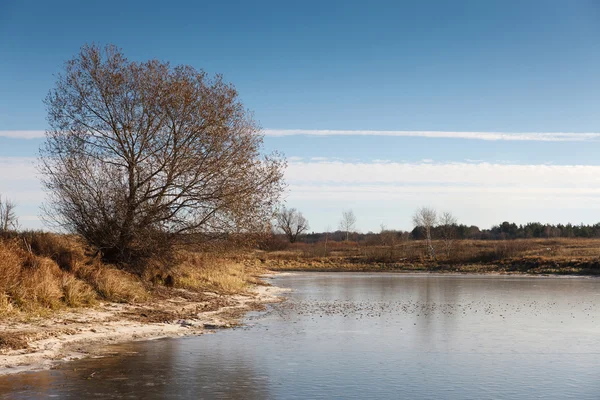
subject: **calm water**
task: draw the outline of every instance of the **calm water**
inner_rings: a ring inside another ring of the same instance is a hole
[[[119,355],[64,364],[59,369],[0,378],[0,398],[117,398],[262,399],[369,398],[406,399],[600,399],[600,279],[578,279],[463,276],[434,276],[394,274],[315,274],[276,277],[273,284],[293,289],[286,302],[273,306],[267,313],[249,315],[246,327],[193,338],[160,340],[112,347]]]

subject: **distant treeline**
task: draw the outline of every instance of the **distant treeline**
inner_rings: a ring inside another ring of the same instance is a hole
[[[450,236],[454,239],[493,240],[535,238],[600,238],[600,222],[593,225],[574,225],[569,223],[565,225],[561,224],[554,225],[535,222],[518,225],[514,223],[504,222],[489,229],[481,229],[476,226],[469,226],[462,224],[456,224],[449,226],[437,226],[432,228],[432,238],[439,239]],[[371,232],[350,234],[350,239],[354,241],[372,243],[376,243],[380,240],[383,232],[388,238],[391,234],[398,240],[418,240],[425,239],[425,230],[421,227],[416,227],[410,232],[405,231],[387,230],[380,233]],[[298,242],[313,243],[327,240],[334,241],[345,241],[347,232],[339,231],[324,233],[309,233],[298,236]]]

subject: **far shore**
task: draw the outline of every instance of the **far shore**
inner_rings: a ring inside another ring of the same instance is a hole
[[[435,258],[429,255],[422,241],[405,241],[392,245],[370,244],[359,242],[295,243],[284,248],[255,253],[255,257],[259,260],[259,267],[277,271],[354,272],[414,272],[500,274],[600,276],[600,240],[596,239],[554,239],[484,240],[460,240],[453,242],[452,247],[443,252],[444,243],[433,241],[437,249]]]
[[[463,277],[480,277],[484,278],[488,277],[507,278],[525,278],[548,279],[600,279],[600,275],[557,274],[535,274],[515,272],[463,272],[449,271],[445,272],[433,271],[395,270],[354,270],[332,269],[331,270],[301,269],[291,270],[283,270],[274,276],[292,276],[300,274],[333,274],[354,274],[358,275],[365,274],[370,274],[374,275],[383,274],[412,276],[427,277],[444,277],[448,276]]]
[[[374,273],[381,272],[392,273],[457,274],[504,275],[537,276],[575,276],[600,277],[600,266],[597,261],[590,263],[577,261],[564,263],[548,262],[538,259],[511,260],[503,263],[487,264],[450,264],[426,262],[402,263],[370,262],[358,259],[350,260],[343,258],[328,257],[309,260],[275,259],[262,259],[263,267],[269,270],[283,272],[369,272]]]

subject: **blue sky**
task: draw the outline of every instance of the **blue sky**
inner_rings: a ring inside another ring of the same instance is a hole
[[[282,151],[289,159],[287,205],[303,210],[315,231],[337,226],[342,209],[354,208],[361,231],[378,230],[382,222],[390,228],[411,229],[411,214],[421,204],[452,211],[462,222],[486,227],[507,220],[523,223],[528,221],[589,223],[600,221],[600,163],[597,158],[600,127],[600,2],[591,0],[497,1],[424,1],[186,2],[153,4],[146,2],[14,1],[0,0],[0,192],[18,201],[24,227],[40,227],[38,206],[44,199],[31,164],[46,126],[43,98],[54,83],[54,76],[84,43],[115,43],[133,60],[156,58],[221,74],[238,88],[242,99],[266,131],[265,149]]]

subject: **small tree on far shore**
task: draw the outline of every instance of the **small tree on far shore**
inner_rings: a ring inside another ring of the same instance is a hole
[[[339,227],[341,231],[345,232],[345,240],[348,241],[350,233],[354,232],[355,228],[356,221],[356,217],[353,210],[342,211],[342,217],[339,224]]]
[[[438,229],[440,238],[443,242],[444,246],[444,250],[447,258],[449,258],[456,236],[456,230],[457,220],[452,213],[448,212],[443,212],[439,219],[439,224]]]
[[[288,209],[284,207],[276,214],[276,227],[283,232],[291,243],[296,242],[298,235],[299,235],[305,232],[309,229],[309,224],[307,219],[298,211],[294,208]]]
[[[436,258],[435,254],[435,250],[432,243],[432,229],[436,224],[438,219],[436,211],[434,209],[427,207],[420,207],[416,212],[413,217],[413,222],[416,227],[421,227],[424,229],[426,238],[426,246],[428,250],[429,255],[434,259]]]

